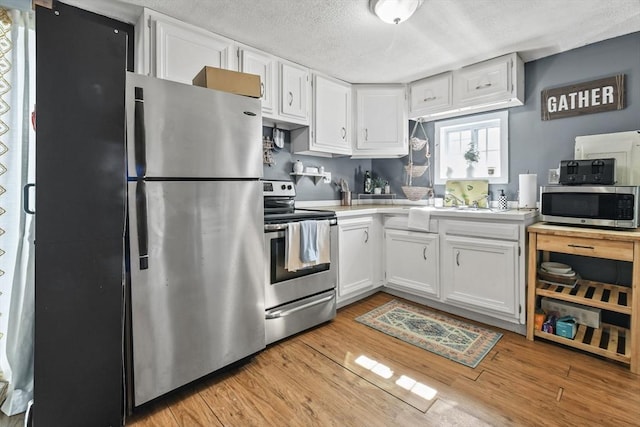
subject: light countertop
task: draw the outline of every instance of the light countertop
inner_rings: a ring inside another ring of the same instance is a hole
[[[447,207],[442,208],[430,207],[422,205],[378,204],[355,204],[351,206],[316,204],[312,202],[305,202],[301,208],[329,210],[335,211],[338,218],[362,215],[377,214],[387,214],[408,215],[409,209],[414,207],[428,209],[433,217],[463,218],[470,219],[493,219],[521,221],[538,216],[538,210],[522,209],[509,209],[505,210],[491,209],[474,209],[470,208],[462,209]]]

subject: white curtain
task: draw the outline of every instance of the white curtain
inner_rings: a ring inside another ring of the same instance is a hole
[[[35,103],[35,29],[33,12],[12,11],[7,12],[11,23],[6,27],[7,19],[2,19],[2,30],[11,29],[8,33],[4,31],[0,36],[0,169],[0,223],[0,329],[0,377],[8,383],[6,399],[0,408],[6,415],[13,415],[25,411],[28,403],[33,397],[34,286],[34,249],[35,223],[33,215],[26,214],[23,209],[23,189],[26,184],[35,181],[35,133],[31,125],[31,113]],[[35,208],[32,201],[31,208]]]

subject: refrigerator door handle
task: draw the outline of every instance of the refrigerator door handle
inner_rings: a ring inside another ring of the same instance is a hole
[[[137,177],[142,178],[146,176],[146,136],[145,125],[144,102],[143,87],[135,87],[135,106],[134,113],[135,117],[134,128],[134,134],[135,138],[134,145],[134,152]]]
[[[138,237],[139,259],[140,270],[144,270],[148,269],[148,234],[147,211],[146,188],[144,181],[138,181],[136,185],[136,209],[137,215],[136,220],[138,232]]]

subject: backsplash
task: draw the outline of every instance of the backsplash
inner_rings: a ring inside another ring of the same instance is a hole
[[[364,172],[372,169],[371,159],[352,159],[348,157],[340,157],[332,158],[291,154],[291,147],[290,132],[284,130],[284,146],[280,149],[274,148],[273,155],[274,165],[264,165],[264,179],[270,179],[294,181],[290,175],[293,170],[293,162],[300,160],[306,166],[324,167],[326,172],[331,172],[331,184],[320,181],[316,185],[313,179],[301,176],[296,186],[297,194],[296,200],[303,201],[340,200],[340,188],[336,185],[342,177],[348,184],[350,189],[354,194],[354,199],[363,189]],[[263,127],[263,135],[272,138],[273,127]]]

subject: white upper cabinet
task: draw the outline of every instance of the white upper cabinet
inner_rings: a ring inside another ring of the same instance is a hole
[[[309,69],[292,63],[279,62],[279,81],[280,85],[279,98],[279,112],[280,116],[285,117],[297,123],[304,124],[308,124],[309,112],[309,89],[310,85],[309,74]]]
[[[512,54],[469,66],[461,69],[454,72],[455,76],[454,96],[456,104],[460,106],[473,105],[510,99],[515,96],[515,84],[513,71],[515,64],[515,54]]]
[[[524,64],[516,52],[486,61],[468,66],[461,69],[417,81],[410,84],[410,119],[416,119],[421,117],[427,121],[460,116],[510,107],[524,105]]]
[[[263,115],[273,115],[275,111],[277,81],[276,76],[277,72],[276,65],[276,59],[272,56],[265,53],[244,47],[239,48],[239,71],[246,73],[255,74],[260,76],[261,84],[261,91],[262,109]]]
[[[405,87],[401,85],[354,85],[356,97],[356,137],[352,157],[361,158],[384,158],[401,157],[408,154],[408,119],[407,114],[406,91]]]
[[[160,78],[191,84],[193,79],[204,66],[210,66],[228,69],[236,69],[235,58],[235,45],[234,41],[153,11],[145,9],[142,18],[142,28],[136,30],[141,39],[142,46],[138,44],[138,53],[142,52],[142,57],[138,64],[138,72],[151,75]]]
[[[410,100],[409,109],[409,117],[412,118],[420,117],[432,112],[442,111],[451,108],[453,104],[453,74],[450,72],[420,80],[411,84],[409,88],[409,96]]]
[[[312,86],[313,97],[312,110],[312,127],[293,130],[291,134],[293,152],[297,154],[324,156],[350,155],[352,151],[351,144],[351,112],[352,108],[351,93],[351,85],[322,75],[314,74]]]

